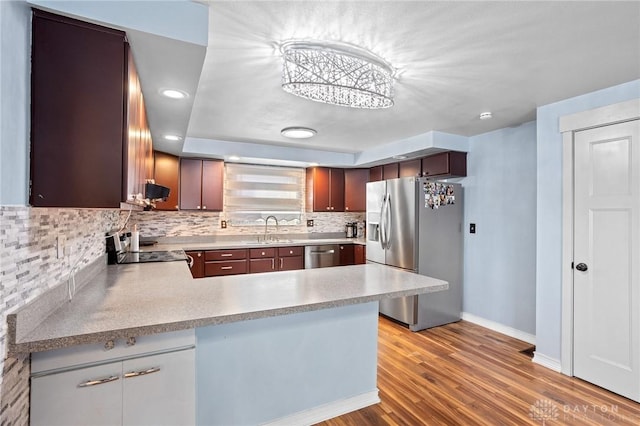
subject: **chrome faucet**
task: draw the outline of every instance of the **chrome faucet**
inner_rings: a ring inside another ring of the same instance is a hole
[[[278,227],[278,221],[276,217],[272,215],[270,215],[266,217],[265,222],[265,226],[264,241],[267,241],[267,237],[268,225],[269,219],[273,218],[276,224],[276,232],[277,234],[279,230]]]

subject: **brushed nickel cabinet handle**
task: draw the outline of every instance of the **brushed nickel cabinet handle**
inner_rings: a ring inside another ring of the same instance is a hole
[[[111,376],[99,379],[92,379],[82,383],[78,384],[77,387],[81,388],[94,386],[111,382],[115,381],[119,379],[119,375],[113,375]]]
[[[271,260],[272,266],[272,270],[276,269],[275,268],[275,260],[273,257]]]
[[[219,256],[224,257],[232,257],[233,255],[233,253],[223,253]]]
[[[158,372],[160,371],[160,367],[154,367],[144,370],[129,372],[124,374],[124,379],[129,378],[142,376]]]
[[[280,258],[280,269],[283,269],[283,258]]]
[[[230,270],[234,268],[231,266],[223,266],[222,265],[221,270]]]

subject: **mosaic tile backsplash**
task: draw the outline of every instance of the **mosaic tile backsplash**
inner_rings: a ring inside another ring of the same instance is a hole
[[[221,229],[221,221],[226,219],[224,212],[180,211],[145,211],[133,212],[128,224],[130,229],[136,223],[142,237],[168,237],[232,235],[256,235],[264,233],[264,226],[236,226],[230,221],[226,229]],[[322,213],[303,213],[301,221],[303,225],[288,225],[279,227],[279,234],[329,233],[345,232],[345,226],[347,222],[364,222],[365,213]],[[306,227],[306,220],[314,220],[314,227]],[[271,221],[269,225],[270,232],[272,232],[274,225]]]
[[[28,403],[28,380],[29,376],[28,359],[5,359],[6,349],[6,315],[22,306],[40,294],[64,281],[73,267],[80,269],[105,254],[104,233],[118,226],[121,222],[120,210],[93,209],[54,209],[2,206],[0,210],[0,310],[1,314],[0,333],[0,370],[4,373],[0,378],[1,403],[0,410],[0,423],[4,424],[9,415],[12,419],[11,424],[22,423],[14,416],[27,415],[24,411],[25,397]],[[62,237],[65,241],[66,253],[62,253],[61,259],[57,255],[57,237]]]

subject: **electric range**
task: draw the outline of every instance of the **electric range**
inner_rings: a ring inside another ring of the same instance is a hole
[[[118,255],[117,263],[120,264],[143,263],[156,262],[183,261],[188,261],[188,257],[183,250],[166,250],[164,251],[154,251],[132,252],[126,252]]]

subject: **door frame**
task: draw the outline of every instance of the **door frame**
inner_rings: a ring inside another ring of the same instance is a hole
[[[562,135],[562,265],[562,288],[561,345],[561,372],[566,375],[573,376],[573,333],[574,323],[573,300],[574,296],[573,287],[573,271],[571,267],[573,260],[574,201],[574,133],[580,131],[640,119],[640,98],[560,117],[559,124],[559,130]]]

